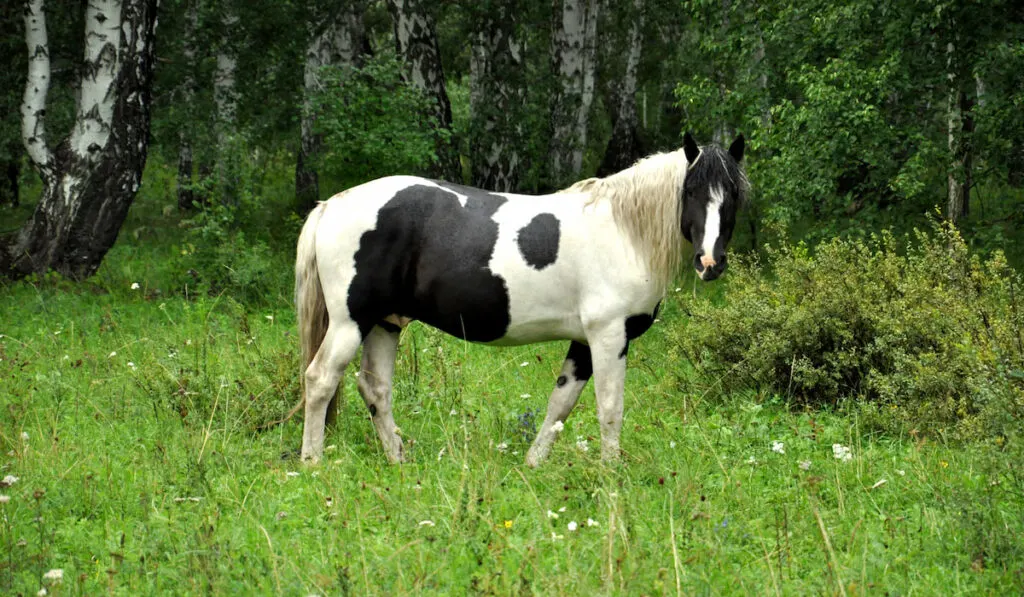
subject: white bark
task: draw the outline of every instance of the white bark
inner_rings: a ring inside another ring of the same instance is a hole
[[[121,0],[91,0],[87,5],[85,17],[85,55],[75,127],[71,132],[70,143],[71,150],[82,159],[97,160],[109,140],[116,95],[114,91],[115,79],[119,69],[119,50],[121,38]]]
[[[44,0],[31,0],[26,2],[24,18],[26,43],[29,57],[28,74],[21,110],[22,118],[22,139],[27,152],[37,169],[45,175],[52,169],[53,155],[47,143],[45,123],[45,112],[51,74],[47,30],[44,9]]]
[[[216,58],[216,69],[214,75],[214,97],[217,110],[218,128],[218,143],[222,148],[226,142],[227,135],[234,127],[236,117],[237,105],[236,79],[237,61],[236,49],[233,40],[239,17],[228,8],[222,17],[223,39],[228,41],[221,44],[218,50]]]
[[[955,71],[955,45],[950,41],[947,45],[947,82],[948,86],[947,105],[947,133],[951,162],[947,177],[948,186],[947,207],[947,215],[954,222],[958,222],[964,211],[964,204],[963,187],[957,175],[963,168],[963,164],[959,144],[959,132],[961,127],[962,119],[959,102],[958,78]]]
[[[560,88],[555,96],[552,112],[552,141],[551,160],[554,176],[558,180],[575,178],[581,172],[583,154],[586,144],[589,110],[593,100],[598,9],[598,0],[562,0],[558,18],[554,27],[552,43],[552,60],[559,78]]]

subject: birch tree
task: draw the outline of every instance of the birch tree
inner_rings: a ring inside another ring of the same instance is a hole
[[[627,40],[627,48],[624,70],[621,77],[612,82],[610,113],[612,118],[612,133],[598,172],[598,176],[606,176],[631,166],[643,153],[639,136],[639,121],[636,97],[638,82],[638,72],[643,42],[642,33],[645,19],[644,0],[634,0]]]
[[[558,81],[552,107],[552,131],[550,157],[553,181],[557,186],[578,178],[582,168],[583,154],[586,147],[588,118],[594,95],[595,56],[598,15],[598,0],[562,0],[556,3],[556,17],[552,33],[552,62]]]
[[[196,49],[198,22],[198,13],[197,0],[187,2],[185,10],[185,29],[182,41],[182,55],[184,74],[181,84],[180,102],[188,109],[192,107],[195,99],[196,85],[195,69],[196,65]],[[179,210],[190,210],[195,204],[195,194],[193,190],[193,126],[184,122],[180,127],[179,134],[177,195]]]
[[[93,275],[115,240],[141,182],[148,146],[155,32],[158,0],[92,0],[85,7],[84,55],[72,132],[55,146],[50,144],[46,121],[46,108],[51,72],[44,0],[28,0],[25,4],[25,37],[28,50],[28,77],[21,109],[23,144],[43,184],[42,195],[33,215],[18,232],[0,241],[0,271],[14,277],[52,269],[75,280]]]
[[[525,97],[524,49],[518,25],[519,12],[513,2],[506,0],[495,0],[478,5],[479,14],[471,42],[470,75],[471,149],[473,166],[472,185],[482,188],[505,192],[514,190],[518,184],[523,163],[523,112]]]
[[[315,132],[316,116],[311,99],[321,88],[320,71],[326,66],[355,66],[366,44],[362,2],[345,2],[340,4],[333,4],[331,9],[326,11],[311,11],[308,27],[310,41],[305,50],[303,111],[300,124],[300,145],[296,165],[296,195],[299,211],[305,214],[319,198],[319,179],[316,162],[322,143],[321,136]]]
[[[397,51],[407,65],[408,80],[434,99],[433,116],[438,128],[450,134],[438,136],[437,148],[438,162],[437,171],[442,178],[453,181],[461,181],[461,169],[457,147],[451,138],[452,116],[434,20],[428,9],[430,3],[424,0],[388,0],[387,5],[394,24],[394,34]]]

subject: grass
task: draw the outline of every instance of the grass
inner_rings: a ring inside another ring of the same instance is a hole
[[[76,285],[50,278],[0,287],[0,475],[17,476],[0,508],[0,592],[31,595],[45,585],[51,594],[258,593],[315,594],[886,594],[1009,593],[1024,590],[1024,565],[1012,556],[1022,540],[1022,499],[998,481],[981,451],[910,436],[879,436],[846,412],[793,412],[779,397],[752,392],[724,395],[713,384],[695,393],[690,364],[680,361],[664,330],[687,323],[672,295],[658,324],[631,348],[621,463],[601,463],[592,387],[588,388],[544,467],[531,471],[522,462],[565,352],[561,344],[499,349],[468,345],[416,324],[403,337],[395,383],[396,419],[407,441],[411,463],[389,467],[355,388],[354,368],[346,375],[343,407],[323,465],[305,467],[294,458],[301,439],[301,417],[261,432],[260,426],[286,412],[298,396],[298,362],[293,313],[285,295],[258,305],[238,303],[230,293],[186,295],[165,287],[172,242],[163,238],[155,249],[127,234],[93,280]],[[852,460],[835,459],[832,444],[850,447]],[[63,569],[63,582],[42,581],[50,569]],[[160,231],[160,217],[141,215],[151,226]],[[724,292],[720,282],[697,292]],[[280,276],[290,275],[281,255]]]

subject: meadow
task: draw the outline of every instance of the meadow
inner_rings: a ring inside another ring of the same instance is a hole
[[[562,343],[501,349],[469,345],[415,323],[403,335],[395,383],[395,413],[411,458],[404,466],[388,465],[348,369],[338,424],[328,432],[326,459],[316,467],[298,462],[302,414],[274,426],[299,397],[297,343],[289,294],[290,254],[268,250],[275,290],[258,301],[243,300],[231,289],[189,288],[185,272],[171,272],[197,249],[181,238],[178,214],[159,208],[164,198],[144,194],[97,277],[78,284],[48,276],[0,287],[0,536],[0,591],[9,594],[235,594],[631,594],[1006,594],[1024,591],[1024,562],[1019,558],[1024,518],[1024,495],[991,452],[917,433],[884,433],[863,423],[856,409],[841,406],[810,410],[766,390],[724,390],[679,353],[668,331],[685,331],[690,321],[680,297],[695,293],[728,302],[730,277],[706,286],[684,277],[666,299],[659,322],[631,347],[621,463],[601,463],[593,391],[589,385],[547,463],[533,471],[523,461],[565,354]]]

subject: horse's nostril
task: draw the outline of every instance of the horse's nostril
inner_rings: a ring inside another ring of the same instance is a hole
[[[716,261],[713,257],[706,255],[702,255],[700,258],[700,262],[703,267],[706,268],[714,267],[716,265]]]

